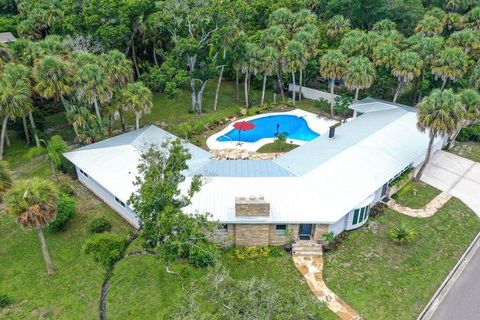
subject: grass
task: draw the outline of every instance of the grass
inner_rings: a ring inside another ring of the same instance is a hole
[[[328,287],[338,294],[366,319],[415,319],[480,229],[480,221],[476,215],[458,199],[452,199],[432,217],[424,219],[412,218],[387,209],[382,216],[370,218],[367,226],[351,232],[340,248],[325,255],[325,264],[324,277]],[[417,232],[417,237],[412,244],[401,246],[393,244],[386,234],[391,227],[402,222],[414,227]]]
[[[473,161],[480,162],[480,143],[471,141],[467,142],[459,142],[457,141],[454,146],[451,150],[447,150],[462,157],[469,159]]]
[[[295,144],[285,143],[280,144],[273,142],[274,143],[265,144],[255,152],[262,153],[269,153],[286,152],[290,151],[298,147],[299,146]]]
[[[427,204],[434,198],[441,193],[441,191],[429,185],[422,182],[415,182],[410,181],[400,190],[391,197],[402,205],[415,209],[419,209],[424,207]]]

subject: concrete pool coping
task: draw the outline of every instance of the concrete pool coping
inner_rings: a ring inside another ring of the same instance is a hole
[[[239,121],[249,121],[267,116],[286,115],[292,115],[304,118],[309,128],[320,135],[324,134],[329,131],[329,127],[337,123],[337,121],[325,118],[304,110],[299,109],[295,109],[287,112],[282,112],[266,113],[241,119],[234,121],[222,130],[212,135],[207,139],[206,144],[210,150],[235,149],[251,151],[255,151],[266,144],[274,142],[275,138],[264,138],[254,142],[242,142],[239,146],[238,141],[217,141],[217,138],[224,135],[233,129],[233,124]],[[287,139],[287,142],[298,145],[304,144],[310,141],[306,141],[294,139]]]

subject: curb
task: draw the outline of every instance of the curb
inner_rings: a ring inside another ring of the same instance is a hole
[[[418,317],[417,320],[428,320],[432,319],[432,317],[437,307],[441,302],[448,292],[453,284],[461,273],[472,257],[475,252],[475,248],[478,242],[479,247],[480,245],[480,232],[479,232],[465,251],[456,264],[450,272],[427,304]]]

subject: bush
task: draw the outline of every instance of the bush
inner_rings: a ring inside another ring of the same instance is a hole
[[[0,293],[0,309],[4,308],[5,307],[11,303],[11,300],[8,295],[4,293]]]
[[[284,248],[279,246],[272,246],[270,247],[269,248],[269,256],[272,257],[280,257],[284,256],[285,252]]]
[[[480,142],[480,122],[476,124],[462,129],[461,130],[456,140],[461,142],[472,141]]]
[[[63,230],[68,221],[74,216],[76,209],[76,203],[74,199],[68,195],[64,193],[62,193],[57,201],[57,214],[55,220],[51,222],[48,226],[48,231],[53,232],[57,232]]]
[[[87,241],[84,247],[84,253],[92,256],[95,262],[102,266],[108,272],[118,260],[121,259],[124,253],[126,244],[126,239],[119,235],[110,233],[104,233],[95,235]]]
[[[214,244],[207,242],[200,242],[191,246],[189,250],[188,262],[196,267],[203,268],[214,265],[218,257],[218,248]]]
[[[234,250],[233,254],[237,259],[242,261],[248,259],[254,259],[264,257],[277,257],[284,254],[280,254],[279,251],[280,249],[277,247],[259,246],[255,247],[251,246],[241,247]]]
[[[321,110],[325,112],[330,112],[330,104],[328,100],[323,98],[321,98],[315,101],[315,106]]]
[[[70,195],[74,195],[74,191],[72,187],[69,183],[65,182],[61,182],[60,187],[59,185],[59,190],[61,194]]]
[[[370,208],[369,215],[371,217],[379,216],[382,215],[387,207],[387,205],[383,203],[379,202]]]
[[[391,240],[395,243],[399,245],[403,245],[405,243],[409,243],[413,241],[415,239],[416,233],[415,229],[403,223],[397,225],[390,230],[389,230],[388,234]]]
[[[89,226],[89,231],[92,233],[103,233],[111,230],[112,226],[110,222],[106,219],[102,217],[98,217],[98,218],[93,219]]]

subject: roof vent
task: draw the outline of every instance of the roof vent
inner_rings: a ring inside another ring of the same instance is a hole
[[[329,138],[333,138],[335,135],[335,126],[331,126],[329,129]]]

